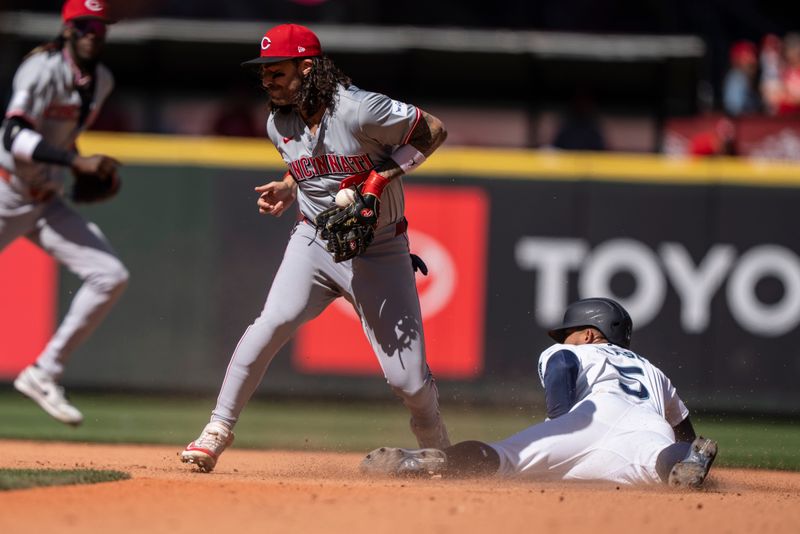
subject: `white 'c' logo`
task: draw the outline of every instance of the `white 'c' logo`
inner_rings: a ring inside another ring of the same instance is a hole
[[[101,1],[99,0],[86,0],[84,4],[86,8],[92,11],[98,12],[103,10],[103,6]]]
[[[262,50],[266,50],[270,47],[271,43],[270,37],[264,36],[261,41],[261,48]]]

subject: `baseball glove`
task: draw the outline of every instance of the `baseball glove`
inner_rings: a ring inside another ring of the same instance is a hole
[[[316,226],[320,232],[320,236],[325,240],[327,250],[331,252],[336,263],[351,259],[365,252],[374,237],[374,231],[377,224],[379,209],[379,200],[373,195],[363,195],[356,189],[356,197],[353,203],[345,207],[334,206],[323,211],[315,219]]]
[[[81,174],[75,173],[72,189],[70,193],[71,200],[77,203],[92,203],[107,200],[115,196],[118,192],[121,186],[121,181],[116,172],[107,177],[103,177],[93,174]]]

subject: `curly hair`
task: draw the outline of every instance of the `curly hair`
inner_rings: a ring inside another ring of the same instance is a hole
[[[65,37],[61,34],[54,38],[50,41],[43,43],[37,46],[33,49],[28,52],[24,57],[24,60],[35,54],[42,52],[47,52],[51,54],[61,51],[67,41]]]
[[[285,106],[275,106],[270,102],[268,111],[288,111],[292,108],[297,108],[304,116],[311,116],[323,106],[331,111],[335,109],[337,97],[337,88],[339,84],[348,87],[352,84],[351,79],[338,68],[331,59],[323,55],[311,58],[313,62],[310,74],[303,79],[301,87],[295,96],[292,104]],[[298,64],[303,58],[293,60]]]

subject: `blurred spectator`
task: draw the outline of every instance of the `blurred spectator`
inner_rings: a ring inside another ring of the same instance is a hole
[[[222,104],[212,123],[212,134],[224,136],[247,137],[259,137],[264,135],[264,127],[257,124],[253,111],[254,106],[251,98],[244,88],[238,86]]]
[[[595,115],[594,100],[588,92],[579,89],[572,100],[571,107],[562,121],[553,143],[553,147],[564,150],[575,150],[602,151],[606,149],[606,145],[604,135]]]
[[[761,55],[761,67],[762,71],[761,92],[768,114],[784,116],[800,114],[800,33],[789,33],[784,37],[783,42],[775,35],[768,35],[764,38]]]
[[[119,103],[111,99],[104,106],[89,129],[100,131],[127,132],[133,131],[129,114],[126,111]]]
[[[780,38],[772,34],[768,34],[762,39],[760,58],[761,75],[760,90],[766,110],[769,114],[776,114],[782,98],[782,84],[781,80],[782,64],[781,50],[782,46]]]
[[[800,113],[800,34],[796,33],[790,33],[785,36],[783,46],[785,63],[781,77],[782,83],[782,97],[778,109],[778,115],[792,115]]]
[[[730,68],[724,79],[723,92],[723,103],[726,113],[732,116],[757,113],[762,109],[760,94],[758,90],[758,58],[756,45],[749,41],[738,41],[732,46],[730,52]]]
[[[738,154],[736,124],[728,118],[721,118],[715,124],[713,129],[701,132],[693,136],[690,141],[689,151],[692,156],[733,156]]]

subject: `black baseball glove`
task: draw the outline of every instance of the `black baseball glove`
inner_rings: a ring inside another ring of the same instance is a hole
[[[77,203],[89,203],[107,200],[115,196],[118,192],[121,186],[121,180],[115,171],[113,174],[105,177],[93,174],[81,174],[75,173],[72,189],[70,193],[71,200]]]
[[[345,207],[334,206],[320,213],[315,219],[315,224],[320,232],[320,236],[326,241],[327,250],[332,253],[335,262],[341,262],[351,259],[364,252],[373,240],[379,213],[379,200],[372,194],[362,195],[356,188],[356,197],[353,203]]]

